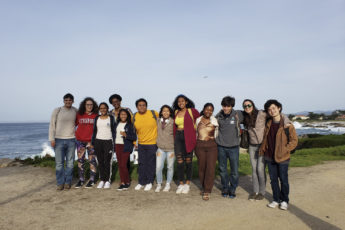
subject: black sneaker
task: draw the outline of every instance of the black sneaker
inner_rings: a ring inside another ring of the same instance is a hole
[[[121,184],[117,189],[118,191],[122,191],[124,189],[125,185],[123,184]]]
[[[85,187],[86,188],[92,188],[94,184],[94,181],[90,180]]]
[[[227,192],[229,191],[222,191],[221,195],[224,197],[227,197],[229,193]]]
[[[123,190],[128,190],[130,186],[130,184],[125,184],[123,188]]]
[[[264,194],[263,196],[260,192],[256,197],[255,200],[263,200],[264,198]]]
[[[80,188],[84,185],[84,181],[79,180],[77,184],[76,183],[75,188]]]
[[[230,192],[229,194],[229,198],[234,199],[236,196],[235,192]]]
[[[253,201],[256,199],[257,195],[258,194],[254,193],[250,195],[249,194],[248,200]]]

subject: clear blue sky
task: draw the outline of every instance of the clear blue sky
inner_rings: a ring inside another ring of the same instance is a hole
[[[98,102],[106,101],[111,94],[118,93],[123,96],[123,105],[135,110],[134,101],[141,97],[147,98],[150,108],[158,110],[162,104],[171,104],[176,95],[182,93],[194,100],[199,110],[207,102],[214,102],[218,111],[222,96],[231,95],[236,97],[236,108],[240,110],[243,99],[251,97],[261,109],[266,99],[275,98],[283,103],[285,113],[303,111],[345,109],[345,0],[340,0],[238,1],[232,0],[218,1],[52,1],[8,0],[0,2],[0,75],[1,79],[0,90],[1,106],[0,121],[48,121],[53,109],[62,104],[62,96],[68,92],[74,94],[76,108],[84,97],[92,95]]]

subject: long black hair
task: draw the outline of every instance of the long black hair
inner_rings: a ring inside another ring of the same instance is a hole
[[[179,106],[178,105],[178,99],[180,98],[184,98],[184,99],[186,102],[186,108],[195,108],[195,105],[193,101],[184,95],[182,94],[181,94],[177,96],[174,101],[172,107],[173,111],[180,110]]]
[[[170,113],[170,117],[173,118],[174,118],[174,113],[171,107],[170,106],[165,104],[166,105],[163,105],[160,109],[159,116],[160,118],[163,117],[162,113],[164,108],[168,108],[168,109]]]
[[[245,99],[242,104],[242,107],[246,101],[250,102],[251,103],[253,107],[253,111],[249,114],[248,113],[244,111],[244,124],[246,128],[255,128],[256,121],[258,113],[258,110],[255,105],[253,101],[249,99]]]
[[[87,97],[80,103],[79,107],[78,112],[79,115],[83,115],[85,113],[86,109],[86,102],[88,101],[92,101],[93,105],[93,108],[91,112],[94,114],[98,114],[98,106],[96,101],[91,97]]]
[[[214,105],[211,103],[206,103],[203,108],[200,114],[200,116],[203,116],[204,114],[204,110],[207,108],[205,107],[211,106],[213,109],[214,112]]]
[[[121,112],[125,112],[127,114],[127,118],[126,121],[129,125],[130,124],[132,123],[131,116],[128,110],[123,108],[121,109],[120,110],[118,114],[117,121],[121,122],[119,121],[121,121],[120,116]]]

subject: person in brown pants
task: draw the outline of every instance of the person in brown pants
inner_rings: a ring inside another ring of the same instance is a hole
[[[217,151],[217,145],[215,141],[216,136],[218,132],[218,124],[217,120],[213,115],[214,107],[212,103],[206,103],[201,113],[201,116],[196,121],[197,133],[196,154],[198,161],[198,171],[200,182],[202,187],[201,196],[202,194],[202,199],[206,201],[209,200],[210,194],[214,185],[215,171],[218,152]]]

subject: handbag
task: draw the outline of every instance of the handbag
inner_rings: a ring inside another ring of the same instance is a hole
[[[244,129],[243,131],[242,129],[241,135],[240,146],[241,148],[248,149],[249,147],[249,135],[248,130]]]

